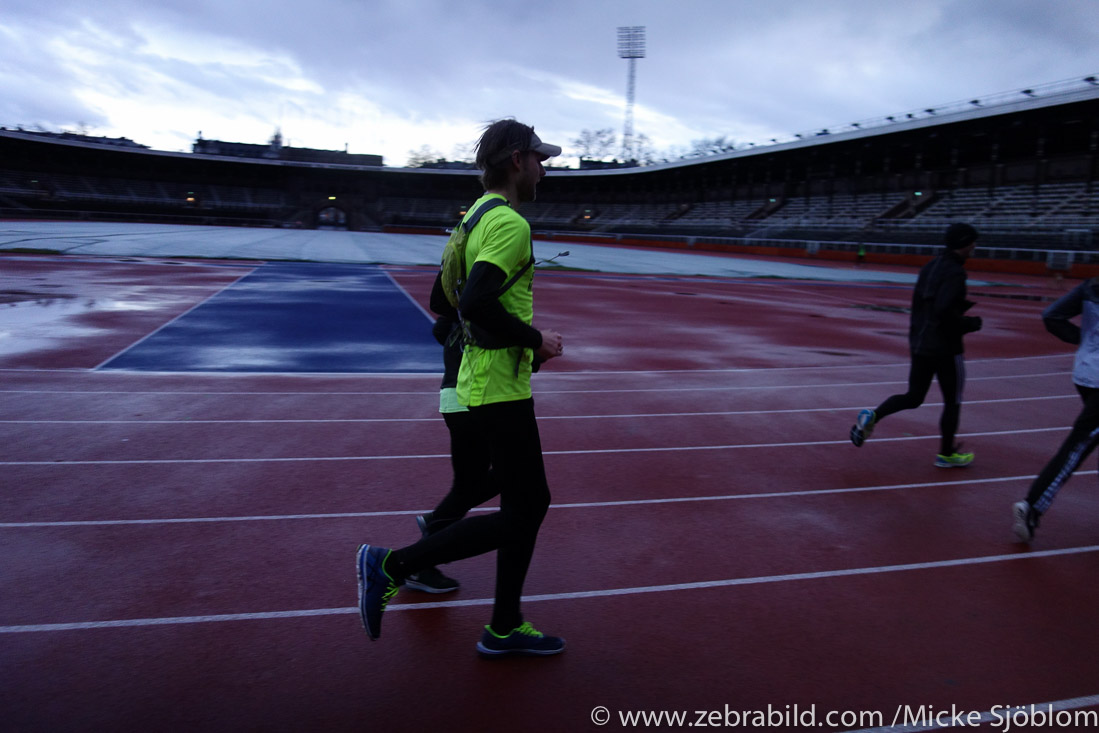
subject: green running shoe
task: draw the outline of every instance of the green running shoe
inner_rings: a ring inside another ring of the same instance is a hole
[[[935,462],[935,466],[944,468],[955,467],[964,467],[970,465],[974,458],[974,453],[964,453],[956,452],[949,455],[937,454]]]

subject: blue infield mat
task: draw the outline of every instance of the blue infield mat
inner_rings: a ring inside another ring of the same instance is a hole
[[[362,373],[429,373],[442,371],[442,350],[431,334],[432,319],[398,287],[386,273],[376,266],[302,263],[268,263],[98,367],[104,369],[173,372]]]

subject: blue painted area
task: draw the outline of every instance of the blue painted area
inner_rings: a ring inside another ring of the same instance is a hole
[[[431,321],[377,266],[301,263],[268,263],[103,365],[102,369],[165,371],[313,373],[397,373],[442,371],[442,350],[431,334]]]

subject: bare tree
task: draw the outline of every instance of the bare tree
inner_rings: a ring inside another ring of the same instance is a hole
[[[577,138],[569,140],[579,158],[591,160],[602,160],[612,155],[616,145],[616,138],[613,128],[595,130],[584,129]]]
[[[418,150],[410,150],[406,167],[415,168],[422,167],[426,164],[434,163],[445,159],[442,153],[425,144]]]
[[[460,143],[455,145],[452,151],[452,160],[471,164],[475,162],[474,143]]]
[[[692,141],[690,150],[683,157],[690,158],[710,156],[733,151],[737,148],[734,141],[723,135],[715,138],[705,138]]]
[[[653,147],[651,139],[646,135],[642,133],[634,136],[633,141],[634,154],[638,164],[643,165],[652,165],[658,160],[658,154]]]

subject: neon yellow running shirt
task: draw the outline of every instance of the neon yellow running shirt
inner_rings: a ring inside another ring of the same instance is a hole
[[[499,402],[524,400],[531,397],[530,379],[533,350],[518,346],[489,350],[469,345],[464,352],[458,376],[457,393],[459,404],[477,406]],[[531,258],[531,238],[529,223],[509,206],[498,206],[485,213],[470,235],[466,247],[466,266],[469,273],[476,262],[484,261],[499,267],[506,275],[505,282],[526,265]],[[528,325],[533,321],[533,267],[530,267],[500,298],[501,306]],[[487,199],[501,196],[487,193],[468,209],[472,212]]]

